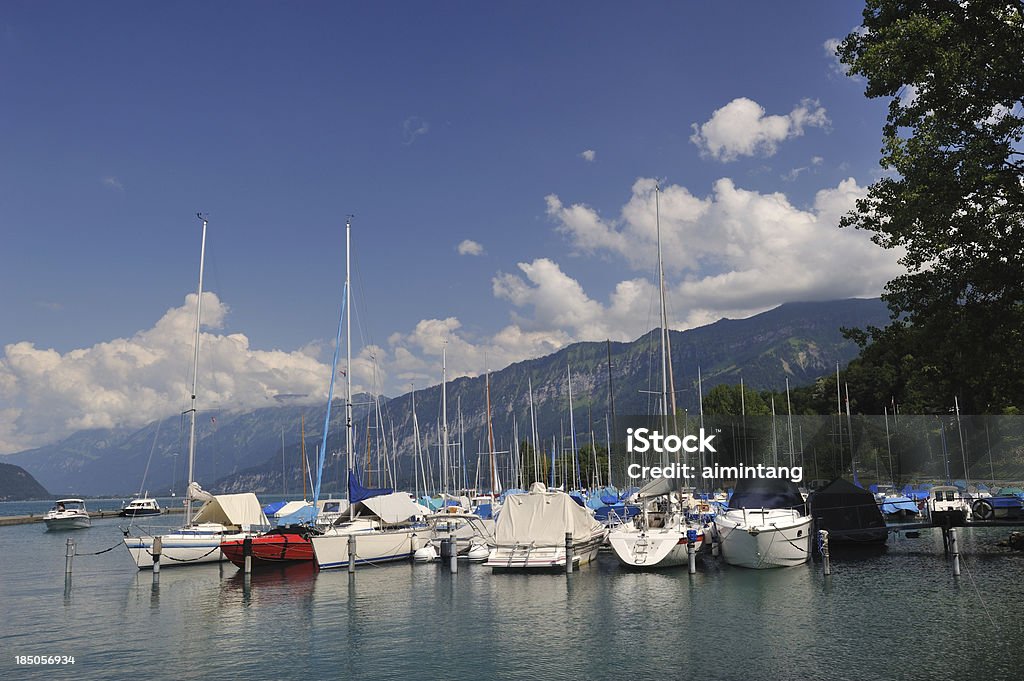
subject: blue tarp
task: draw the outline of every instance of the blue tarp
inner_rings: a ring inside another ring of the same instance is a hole
[[[348,479],[349,497],[350,503],[354,504],[363,500],[377,496],[386,494],[390,494],[394,491],[389,488],[365,488],[361,486],[354,472],[350,470]]]
[[[586,501],[579,492],[573,492],[569,493],[570,498],[582,507],[586,507]]]
[[[917,503],[907,496],[895,496],[885,498],[881,506],[881,510],[883,514],[890,515],[903,511],[916,515],[919,511]]]
[[[479,516],[483,519],[488,519],[492,517],[492,504],[488,503],[479,504],[475,510],[474,513]]]
[[[282,508],[289,503],[286,501],[279,501],[270,503],[263,507],[263,511],[266,516],[270,517]]]
[[[615,504],[600,507],[596,509],[594,515],[595,519],[601,522],[606,522],[612,514],[620,521],[624,521],[633,518],[641,512],[641,507],[633,505]]]

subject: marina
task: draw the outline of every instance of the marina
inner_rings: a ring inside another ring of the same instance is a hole
[[[466,563],[454,575],[442,566],[403,561],[356,571],[316,571],[310,563],[256,571],[251,576],[227,562],[153,574],[137,570],[122,548],[95,556],[84,555],[121,543],[119,522],[111,517],[74,536],[78,544],[73,576],[65,589],[63,556],[67,534],[42,533],[29,524],[0,530],[0,554],[5,556],[0,602],[6,604],[2,632],[8,654],[0,663],[4,677],[98,679],[149,673],[158,659],[162,677],[223,675],[223,650],[232,649],[233,675],[294,677],[299,667],[305,675],[381,679],[415,675],[450,678],[596,678],[609,669],[626,667],[638,678],[695,670],[703,679],[924,678],[926,669],[939,666],[956,676],[1008,678],[1020,671],[1022,623],[1015,607],[1024,573],[1024,554],[995,546],[1006,529],[960,528],[963,575],[953,577],[938,529],[922,530],[918,539],[894,533],[884,551],[833,558],[830,578],[815,564],[772,570],[746,570],[706,557],[693,576],[683,570],[639,571],[623,568],[609,550],[571,574],[494,572],[482,564]],[[14,654],[74,655],[75,665],[15,666]]]

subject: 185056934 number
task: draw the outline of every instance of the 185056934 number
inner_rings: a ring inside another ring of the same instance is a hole
[[[15,655],[15,664],[20,665],[75,665],[75,660],[74,656],[58,655]]]

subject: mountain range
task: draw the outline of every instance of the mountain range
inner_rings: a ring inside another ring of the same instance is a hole
[[[548,356],[519,362],[485,376],[452,379],[446,386],[450,441],[464,440],[467,463],[472,470],[478,453],[487,449],[486,386],[489,381],[491,419],[496,451],[508,451],[516,427],[522,440],[530,431],[530,389],[540,441],[550,443],[570,433],[568,371],[572,376],[572,415],[579,442],[604,441],[611,394],[616,415],[657,413],[661,389],[660,332],[656,329],[631,342],[586,342],[572,344]],[[694,412],[698,407],[698,369],[704,393],[716,385],[744,382],[749,388],[782,390],[788,377],[791,386],[806,385],[856,357],[859,348],[842,336],[841,327],[885,326],[889,319],[887,308],[879,299],[853,299],[827,302],[789,303],[747,319],[724,319],[703,327],[670,333],[677,408]],[[148,490],[152,494],[181,493],[185,485],[188,423],[174,416],[141,428],[81,431],[55,444],[7,456],[6,461],[24,467],[47,488],[62,494],[123,496]],[[195,477],[207,490],[217,492],[253,491],[299,495],[310,479],[301,462],[301,424],[304,418],[306,456],[312,468],[321,439],[326,406],[293,405],[284,397],[281,405],[247,412],[202,412],[198,418]],[[355,395],[352,399],[356,461],[360,469],[396,467],[398,485],[411,484],[415,446],[413,415],[414,398],[421,445],[437,461],[442,388],[438,385],[394,398]],[[338,491],[344,478],[345,412],[343,400],[334,400],[328,432],[324,489]],[[376,453],[384,440],[390,463],[384,463]]]

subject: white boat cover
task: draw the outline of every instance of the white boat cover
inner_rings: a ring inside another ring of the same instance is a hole
[[[663,496],[675,491],[678,491],[685,488],[684,479],[676,477],[667,478],[663,477],[653,479],[642,487],[635,495],[639,498],[649,498]]]
[[[235,526],[244,528],[270,524],[262,510],[259,500],[254,493],[241,493],[243,494],[214,495],[196,514],[193,520],[194,524],[207,523],[216,523],[226,526]]]
[[[417,504],[405,492],[395,492],[389,494],[374,496],[359,502],[379,517],[384,523],[391,524],[403,522],[420,515],[421,511]]]
[[[189,485],[186,491],[187,498],[207,502],[212,501],[215,496],[202,489],[198,482],[193,481]]]
[[[305,501],[289,501],[272,515],[276,518],[282,518],[296,512],[305,507],[311,505]]]
[[[517,544],[531,544],[536,547],[545,546],[564,546],[566,533],[571,532],[574,542],[584,542],[590,539],[596,531],[603,531],[603,526],[589,514],[587,510],[563,492],[544,492],[532,491],[527,494],[511,495],[507,497],[496,523],[495,538],[499,546],[509,546]]]

